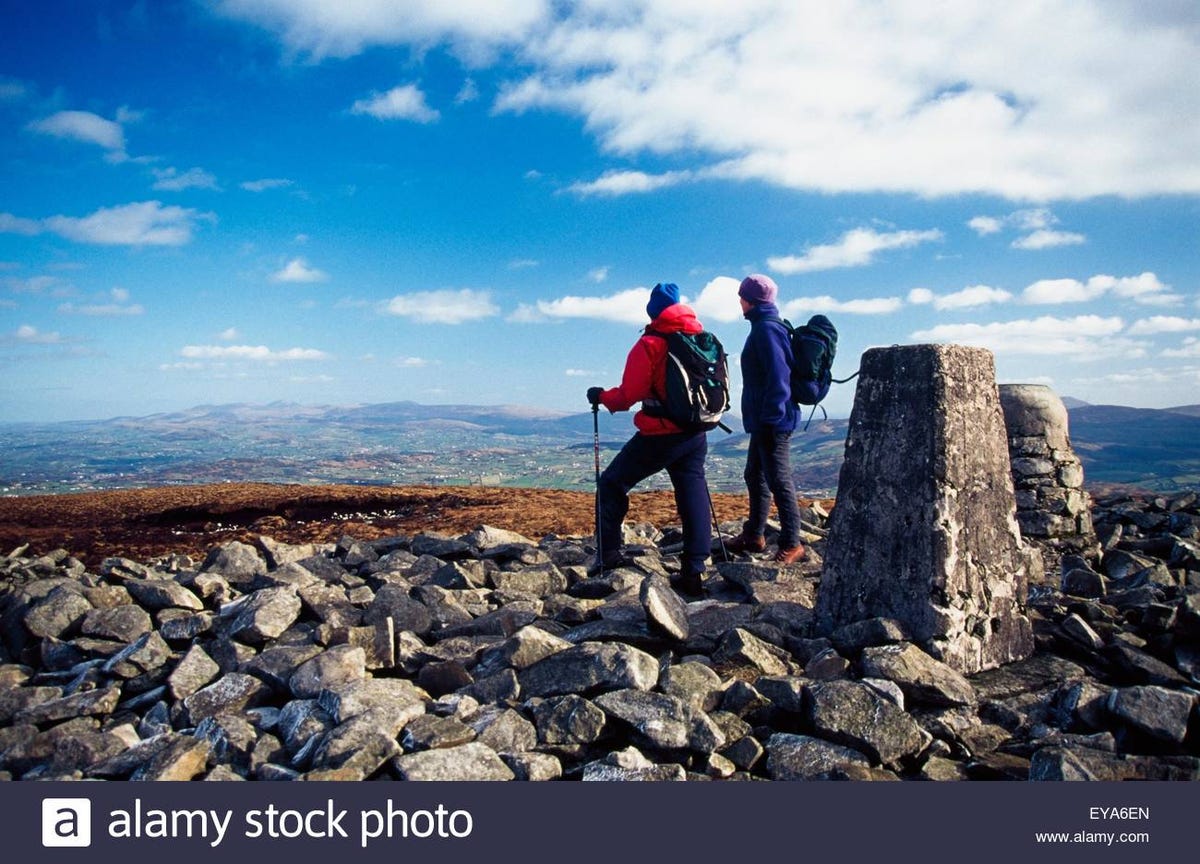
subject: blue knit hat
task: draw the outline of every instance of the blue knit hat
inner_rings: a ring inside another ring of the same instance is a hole
[[[667,307],[680,302],[680,295],[678,286],[673,283],[658,283],[652,290],[646,309],[647,314],[652,320],[658,317]]]

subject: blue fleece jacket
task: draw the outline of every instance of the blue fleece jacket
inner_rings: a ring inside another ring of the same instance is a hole
[[[790,379],[791,349],[787,331],[781,321],[778,307],[771,303],[759,303],[748,310],[745,315],[752,326],[740,356],[742,379],[741,411],[744,430],[749,433],[765,431],[790,432],[797,428],[799,417],[798,407],[790,399]]]

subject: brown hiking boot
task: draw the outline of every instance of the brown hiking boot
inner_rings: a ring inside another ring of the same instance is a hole
[[[791,564],[803,559],[805,555],[805,548],[799,544],[795,547],[791,548],[779,548],[774,556],[773,561],[778,564]]]
[[[764,536],[759,536],[747,535],[744,531],[735,537],[725,542],[725,548],[728,552],[735,553],[756,553],[765,551],[766,543]]]

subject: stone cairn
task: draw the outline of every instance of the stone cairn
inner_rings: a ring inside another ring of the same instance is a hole
[[[873,349],[863,355],[816,610],[818,626],[826,633],[849,623],[878,617],[898,620],[926,651],[962,673],[973,673],[1027,657],[1033,650],[1032,632],[1025,611],[1026,586],[1034,560],[1018,534],[1006,439],[990,351],[959,346],[918,345]]]
[[[1029,384],[1006,384],[998,387],[1006,428],[1016,500],[1016,517],[1023,538],[1042,552],[1047,576],[1057,576],[1063,554],[1079,555],[1095,564],[1099,560],[1100,550],[1092,522],[1089,496],[1083,487],[1084,477],[1083,466],[1071,446],[1068,427],[1068,412],[1061,400],[1049,387]]]

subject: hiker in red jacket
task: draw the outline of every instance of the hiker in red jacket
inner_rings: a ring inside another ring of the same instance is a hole
[[[674,283],[658,284],[653,288],[646,310],[651,322],[629,353],[620,385],[610,389],[592,387],[586,392],[589,403],[606,407],[611,412],[629,410],[635,403],[644,403],[633,419],[638,431],[625,445],[601,475],[598,486],[598,540],[604,556],[589,571],[596,574],[627,562],[621,551],[621,526],[629,507],[628,493],[636,484],[665,468],[671,479],[684,536],[681,572],[671,581],[678,593],[690,596],[702,595],[702,577],[711,546],[705,466],[707,442],[705,430],[686,430],[664,417],[650,416],[645,403],[665,400],[667,341],[659,335],[673,332],[698,333],[704,329],[691,308],[679,302],[679,289]]]

